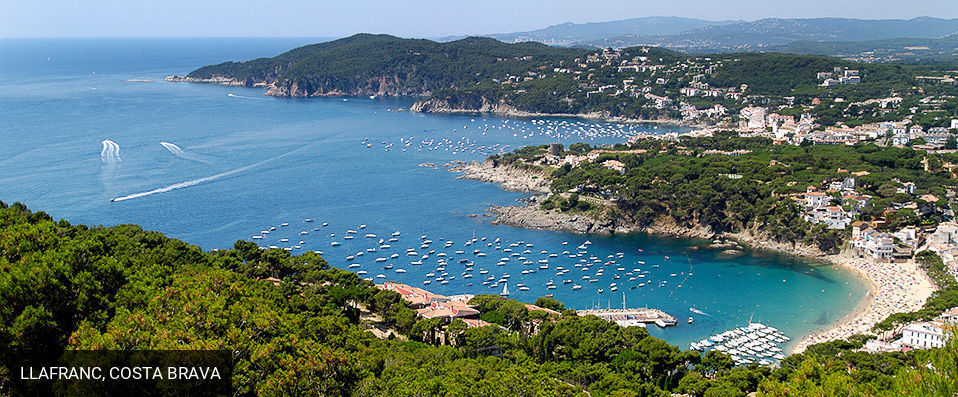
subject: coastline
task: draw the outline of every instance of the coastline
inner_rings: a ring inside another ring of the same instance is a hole
[[[664,118],[652,119],[639,119],[616,116],[610,116],[608,112],[600,111],[581,113],[547,113],[523,111],[501,101],[495,105],[484,100],[482,105],[475,109],[470,109],[449,106],[445,101],[438,101],[431,99],[423,99],[415,101],[410,107],[410,111],[421,113],[444,114],[486,114],[502,117],[525,118],[574,118],[616,123],[639,124],[659,124],[701,129],[716,127],[702,122],[691,122],[675,119]],[[376,91],[349,93],[335,90],[322,93],[306,93],[296,86],[286,87],[279,87],[273,84],[262,81],[245,81],[227,77],[217,76],[206,78],[197,78],[185,76],[172,75],[165,78],[166,82],[177,82],[211,84],[240,87],[255,87],[267,89],[262,95],[277,97],[291,98],[304,97],[345,97],[354,96],[358,97],[377,96],[401,96],[414,97],[414,95],[398,95],[380,90]]]
[[[452,106],[447,101],[432,99],[419,100],[410,106],[410,111],[423,113],[446,114],[489,114],[502,117],[528,118],[533,117],[540,118],[578,118],[590,120],[599,120],[605,122],[639,124],[643,123],[654,124],[666,124],[694,128],[709,128],[710,126],[701,122],[690,122],[668,118],[648,119],[639,119],[616,116],[612,116],[606,111],[598,111],[583,113],[551,113],[531,112],[520,110],[502,101],[491,103],[484,98],[480,107],[474,109]]]
[[[791,349],[790,353],[800,353],[813,344],[843,339],[856,334],[870,333],[873,326],[893,313],[915,311],[922,307],[927,299],[937,288],[913,259],[903,263],[875,262],[858,257],[851,252],[846,251],[839,254],[826,256],[823,260],[851,271],[859,277],[869,283],[869,292],[867,298],[854,310],[843,318],[829,327],[805,336]]]
[[[766,238],[757,229],[736,233],[716,233],[705,227],[692,228],[676,225],[668,216],[662,216],[651,225],[643,227],[612,217],[613,207],[587,213],[565,213],[555,210],[541,210],[537,204],[550,193],[545,174],[511,166],[496,166],[489,160],[482,163],[474,162],[455,166],[449,171],[463,173],[457,178],[496,183],[506,190],[529,193],[531,196],[521,200],[526,205],[514,206],[493,206],[488,210],[496,216],[492,223],[526,228],[562,231],[583,234],[613,234],[646,233],[674,237],[730,240],[755,249],[770,250],[840,267],[850,272],[867,285],[866,297],[855,308],[840,319],[805,336],[789,348],[788,354],[802,353],[809,345],[847,338],[856,334],[869,333],[874,325],[895,313],[913,311],[921,308],[926,300],[937,288],[913,260],[903,263],[874,262],[861,258],[849,251],[828,255],[814,247],[798,244],[786,244]]]

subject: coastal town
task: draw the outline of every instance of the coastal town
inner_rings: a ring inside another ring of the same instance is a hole
[[[502,94],[504,106],[483,108],[455,107],[455,95],[446,99],[436,97],[418,103],[413,109],[436,112],[477,111],[521,115],[578,115],[630,121],[665,121],[701,127],[706,130],[734,130],[744,135],[767,136],[777,141],[800,144],[806,140],[816,144],[852,144],[864,140],[877,140],[881,145],[912,146],[929,150],[955,148],[954,138],[949,142],[949,130],[958,129],[955,113],[958,105],[958,86],[952,72],[943,71],[938,74],[921,71],[891,75],[883,70],[884,65],[848,62],[818,58],[800,61],[808,65],[796,66],[794,56],[784,54],[685,56],[653,47],[634,47],[622,49],[605,49],[572,59],[538,63],[531,57],[517,57],[499,61],[519,63],[529,70],[522,74],[505,74],[478,81],[479,85],[489,84]],[[534,94],[547,94],[559,103],[546,103],[547,98],[532,99]],[[552,87],[550,92],[542,92],[543,86]]]

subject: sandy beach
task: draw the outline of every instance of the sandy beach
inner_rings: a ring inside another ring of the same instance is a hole
[[[845,339],[856,334],[870,333],[873,326],[893,313],[914,311],[921,308],[928,297],[937,289],[922,269],[913,261],[902,263],[893,263],[873,262],[867,259],[859,258],[851,253],[843,253],[823,258],[834,264],[850,270],[869,283],[869,292],[867,298],[851,313],[837,323],[829,327],[804,337],[788,353],[801,353],[810,345],[834,340]]]
[[[610,233],[644,231],[654,233],[710,238],[729,238],[750,246],[777,251],[828,263],[851,271],[868,283],[869,292],[864,300],[850,313],[840,320],[805,337],[791,347],[790,354],[803,352],[809,345],[847,338],[856,334],[870,333],[873,326],[894,313],[914,311],[921,308],[926,300],[937,288],[914,261],[899,263],[874,262],[866,258],[860,258],[852,251],[845,251],[836,255],[825,255],[813,247],[785,244],[769,241],[750,233],[725,234],[715,235],[707,230],[675,230],[674,225],[656,225],[642,229],[625,225],[610,225],[608,220],[587,220],[581,215],[572,215],[540,210],[534,196],[526,206],[494,207],[489,210],[498,216],[493,222],[523,227],[556,230],[578,233]],[[451,170],[463,173],[462,178],[498,183],[503,189],[538,194],[548,193],[548,182],[541,173],[533,173],[513,167],[493,167],[490,162],[468,164]]]

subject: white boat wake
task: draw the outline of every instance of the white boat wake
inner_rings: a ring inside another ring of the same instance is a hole
[[[177,157],[193,161],[195,161],[207,164],[211,164],[209,160],[204,159],[202,155],[183,150],[183,149],[176,145],[172,143],[166,142],[159,142],[165,148],[172,154]]]
[[[273,161],[289,156],[306,148],[312,145],[307,145],[292,151],[259,162],[235,169],[210,176],[178,183],[163,187],[158,188],[151,190],[113,198],[109,201],[116,202],[139,198],[155,194],[168,192],[174,190],[185,188],[208,182],[214,181],[226,177],[237,174],[256,168]]]
[[[232,93],[228,93],[227,96],[229,97],[243,99],[262,100],[268,100],[267,98],[255,97],[248,96],[238,95]]]
[[[709,316],[711,316],[704,312],[694,308],[690,308],[689,310],[694,313],[701,315]]]
[[[113,164],[121,161],[120,154],[120,149],[119,145],[115,142],[111,140],[103,140],[102,143],[101,157],[101,161],[105,164]]]

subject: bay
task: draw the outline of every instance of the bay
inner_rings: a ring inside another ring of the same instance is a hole
[[[165,82],[162,78],[208,64],[273,55],[315,39],[0,39],[0,201],[21,203],[75,223],[114,225],[132,222],[207,249],[228,248],[237,240],[261,236],[259,244],[321,251],[333,266],[366,272],[363,276],[422,285],[427,273],[438,273],[426,288],[439,293],[499,293],[502,288],[481,285],[488,276],[498,280],[507,275],[511,297],[528,303],[548,293],[573,308],[605,307],[654,307],[676,315],[680,325],[666,329],[649,328],[650,332],[680,346],[753,320],[782,329],[796,341],[803,335],[833,323],[854,309],[867,293],[865,285],[848,272],[763,250],[729,258],[697,241],[641,235],[602,237],[489,225],[487,206],[516,204],[523,194],[503,191],[493,184],[459,179],[442,165],[454,161],[471,161],[527,145],[554,143],[616,143],[637,132],[683,131],[675,126],[625,125],[570,119],[515,119],[470,115],[424,115],[405,111],[412,101],[396,99],[284,99],[265,97],[259,89]],[[581,260],[616,263],[594,265],[582,272]],[[587,240],[586,254],[570,259]],[[444,271],[436,271],[439,258],[449,261]],[[434,280],[445,271],[448,285]],[[356,230],[355,238],[344,239],[347,230]],[[560,266],[571,270],[557,277]],[[537,268],[544,259],[549,269]],[[550,279],[557,288],[545,288]]]

